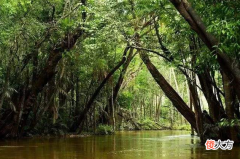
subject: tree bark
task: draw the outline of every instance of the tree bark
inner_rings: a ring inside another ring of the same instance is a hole
[[[96,98],[100,92],[101,90],[107,82],[109,79],[115,72],[116,71],[123,65],[126,59],[126,55],[129,49],[129,46],[127,46],[124,51],[122,60],[112,69],[101,83],[97,89],[95,91],[91,97],[88,101],[88,102],[83,110],[76,120],[76,122],[72,125],[71,130],[73,132],[74,132],[79,128],[81,127],[83,123],[86,118],[88,112],[92,106],[93,103]],[[81,130],[81,128],[79,132],[83,131]]]
[[[193,127],[196,131],[197,129],[195,115],[192,111],[182,99],[178,94],[171,86],[157,69],[152,63],[149,58],[147,54],[143,52],[141,52],[140,55],[141,58],[145,64],[155,80],[161,88],[165,94],[171,101],[173,104],[177,109],[187,120]]]
[[[229,120],[229,124],[231,123],[234,118],[234,109],[235,99],[236,95],[233,88],[234,88],[233,84],[232,79],[229,79],[227,75],[223,73],[223,85],[225,93],[225,97],[226,113],[227,115]],[[228,129],[229,133],[228,133],[230,137],[228,137],[236,142],[239,142],[238,137],[239,127],[234,125],[235,126],[229,126]]]
[[[117,82],[113,90],[113,92],[111,96],[110,96],[108,100],[108,104],[110,109],[110,116],[112,116],[113,117],[115,112],[111,111],[113,110],[116,110],[115,106],[114,106],[120,89],[124,79],[124,77],[126,73],[128,67],[133,57],[133,53],[134,49],[132,48],[130,48],[130,50],[126,60],[124,64]],[[112,126],[114,123],[114,119],[112,119],[114,118],[110,119],[110,121],[109,121]]]
[[[79,81],[80,83],[79,78],[77,75],[76,80],[76,103],[74,104],[76,104],[75,108],[74,115],[75,116],[79,115],[80,111],[80,86]]]
[[[192,84],[189,82],[188,81],[189,87],[189,88],[191,95],[194,108],[195,112],[196,123],[197,125],[197,130],[198,134],[200,137],[201,142],[203,142],[204,141],[203,136],[203,116],[200,104],[200,100],[199,100],[196,84],[196,80],[195,75],[194,73],[193,78],[194,83]]]
[[[215,94],[213,92],[213,88],[211,82],[212,84],[211,78],[209,72],[205,69],[203,73],[199,73],[198,76],[199,80],[201,85],[202,91],[208,103],[209,107],[209,113],[211,117],[212,117],[214,122],[218,122],[223,114],[225,114],[223,109],[220,105],[217,99]]]
[[[223,85],[225,93],[225,101],[226,109],[226,113],[229,119],[234,119],[234,111],[235,95],[234,91],[233,87],[234,89],[233,85],[232,80],[227,77],[226,74],[223,73]]]
[[[191,6],[189,2],[186,0],[169,0],[175,7],[178,11],[184,18],[189,24],[191,27],[198,35],[206,45],[209,49],[209,50],[217,55],[217,60],[220,66],[223,71],[229,78],[234,77],[235,89],[235,90],[240,100],[240,70],[239,63],[235,60],[234,60],[226,54],[215,48],[218,44],[218,42],[215,37],[206,31],[206,28],[200,17],[196,14],[194,10]]]
[[[69,50],[74,47],[75,44],[80,36],[82,36],[82,31],[79,27],[70,37],[71,44],[68,44],[69,39],[69,36],[66,36],[64,40],[58,45],[54,47],[55,48],[51,51],[45,66],[42,70],[37,76],[35,81],[32,83],[32,87],[30,89],[26,90],[23,109],[22,118],[20,123],[19,124],[15,123],[18,121],[10,120],[9,120],[3,123],[0,123],[0,138],[9,137],[17,137],[21,136],[23,132],[23,128],[27,122],[28,117],[30,112],[31,112],[33,106],[39,92],[41,92],[43,88],[52,78],[55,74],[55,70],[59,61],[60,61],[62,57],[62,53],[66,50]],[[6,116],[11,115],[16,116],[12,118],[14,118],[18,117],[20,112],[12,112]],[[5,119],[5,116],[1,117]],[[13,131],[13,130],[17,130],[18,131]],[[16,104],[19,105],[21,104]]]

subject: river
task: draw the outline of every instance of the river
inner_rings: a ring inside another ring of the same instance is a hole
[[[93,136],[74,138],[34,138],[28,139],[0,141],[0,159],[158,159],[162,158],[171,159],[177,158],[182,159],[213,159],[217,158],[232,159],[236,159],[240,158],[240,147],[234,146],[232,150],[205,150],[205,146],[200,146],[198,137],[189,136],[190,132],[184,131],[177,131],[163,130],[161,131],[132,131],[118,132],[114,135],[104,136]]]

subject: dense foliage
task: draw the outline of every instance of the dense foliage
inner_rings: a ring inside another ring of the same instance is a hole
[[[62,135],[68,133],[87,131],[99,134],[110,134],[112,130],[133,129],[190,129],[189,123],[203,140],[211,134],[220,138],[229,137],[237,141],[239,123],[240,75],[239,59],[240,43],[240,5],[239,1],[207,0],[201,1],[191,0],[187,1],[167,0],[98,0],[2,0],[0,6],[0,121],[0,137],[19,137],[32,134],[47,134]],[[218,133],[221,129],[225,133]]]

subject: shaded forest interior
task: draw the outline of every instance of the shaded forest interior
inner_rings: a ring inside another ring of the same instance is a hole
[[[189,0],[95,0],[4,0],[0,5],[0,125],[0,138],[16,138],[34,135],[52,135],[79,134],[83,132],[90,132],[96,134],[108,134],[118,130],[182,129],[195,131],[203,144],[206,139],[230,139],[239,142],[240,136],[239,122],[240,116],[239,106],[240,96],[240,47],[239,43],[240,37],[240,3],[236,1],[210,0],[199,1]]]

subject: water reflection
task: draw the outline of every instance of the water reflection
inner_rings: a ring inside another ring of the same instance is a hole
[[[189,136],[190,132],[182,131],[135,131],[130,132],[120,132],[111,136],[95,136],[79,138],[51,138],[31,139],[15,141],[0,141],[0,159],[135,159],[139,158],[144,159],[167,158],[165,159],[181,158],[185,159],[224,158],[240,158],[239,147],[234,146],[233,150],[229,151],[215,150],[217,151],[206,151],[205,148],[199,145],[199,139],[194,136]]]

